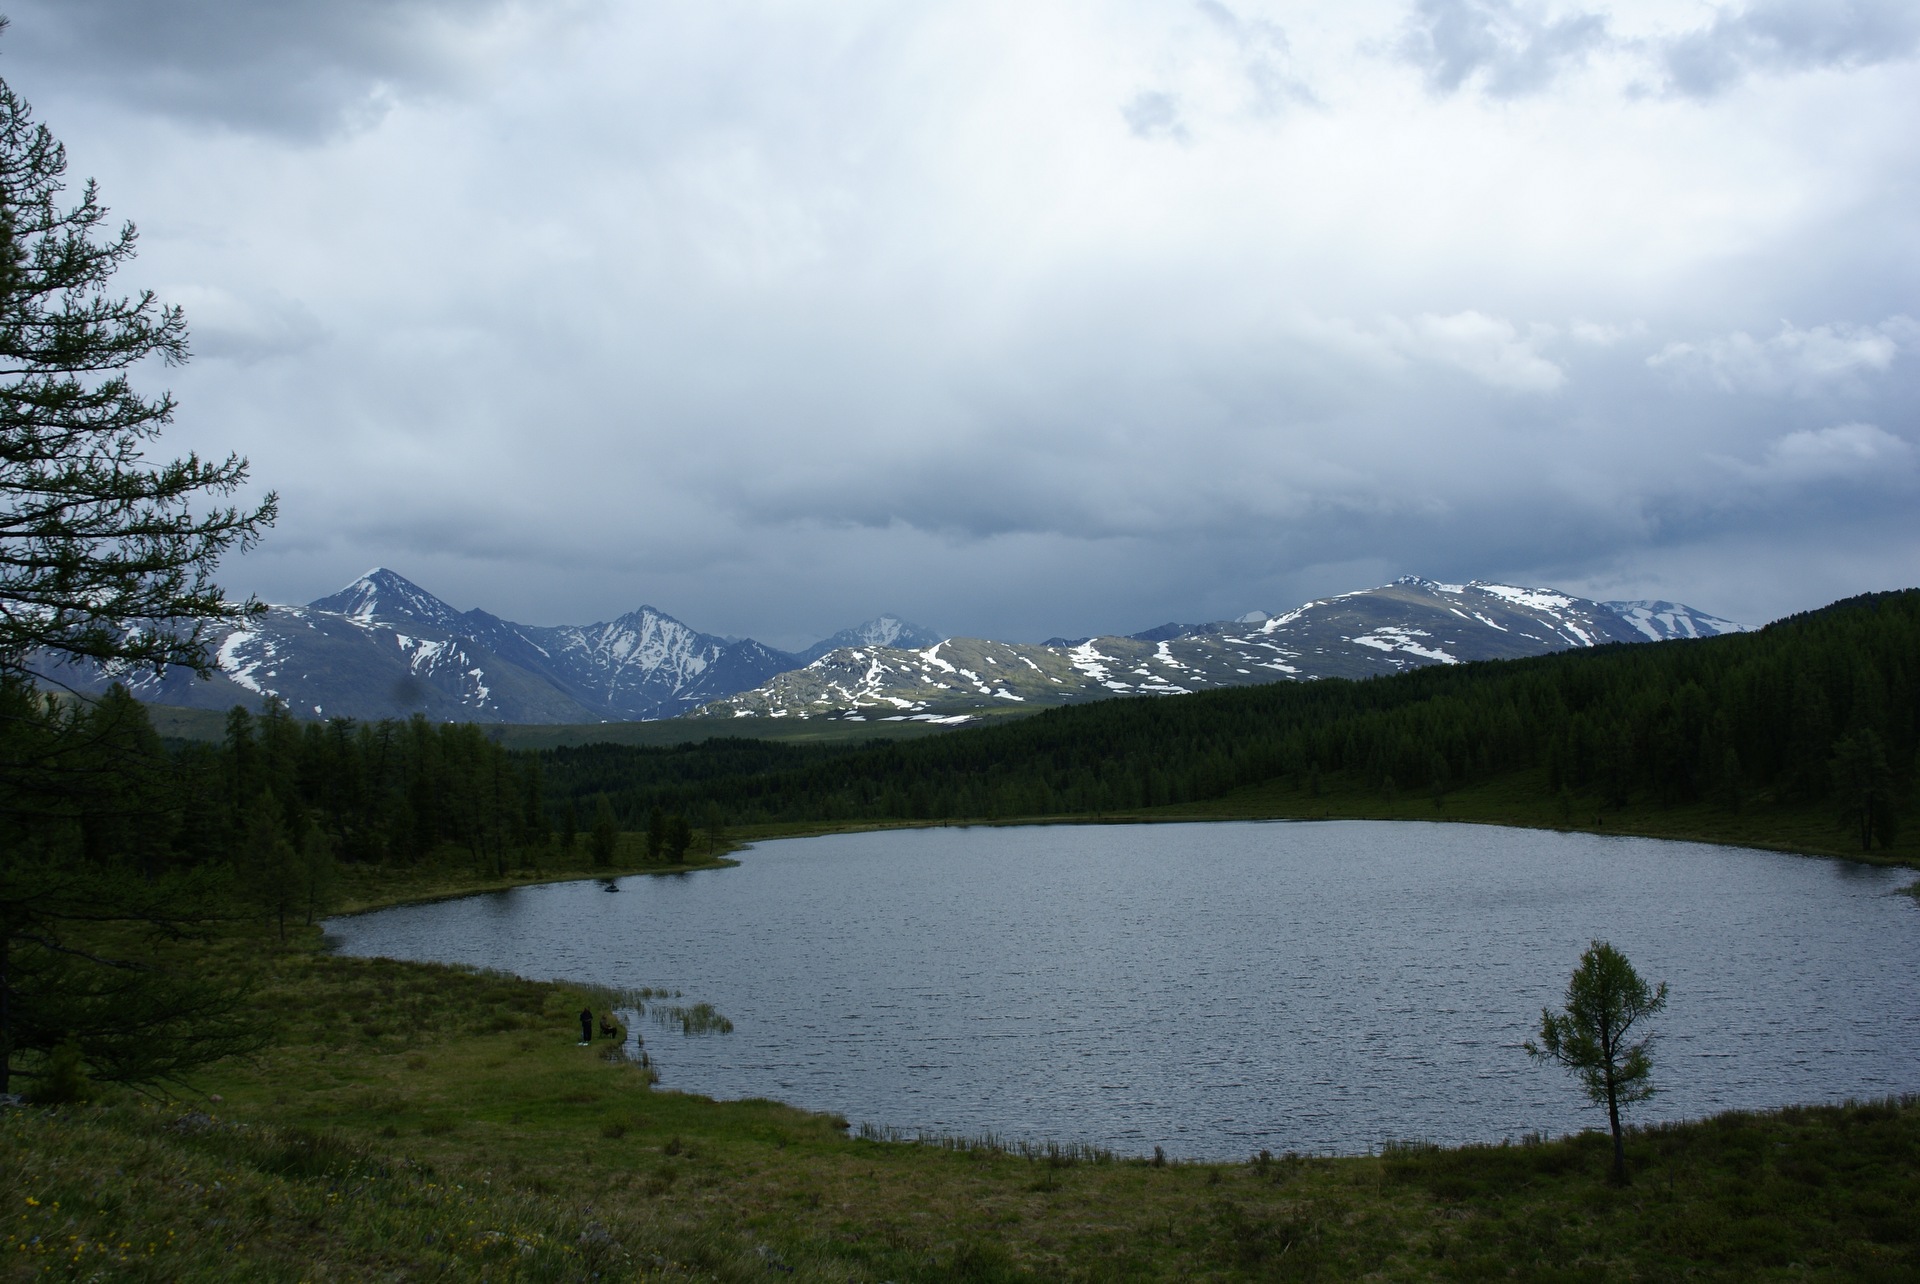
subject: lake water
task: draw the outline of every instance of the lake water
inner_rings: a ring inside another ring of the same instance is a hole
[[[687,875],[548,885],[333,920],[327,928],[347,953],[462,963],[624,987],[669,986],[714,1004],[736,1024],[732,1035],[696,1037],[640,1026],[666,1086],[725,1098],[762,1096],[910,1132],[1087,1142],[1134,1154],[1240,1159],[1260,1150],[1362,1152],[1392,1138],[1457,1143],[1605,1125],[1565,1072],[1531,1062],[1520,1049],[1594,937],[1612,941],[1649,980],[1671,982],[1670,1005],[1654,1024],[1656,1097],[1629,1114],[1640,1121],[1920,1089],[1920,905],[1897,892],[1913,873],[1696,844],[1445,824],[1322,822],[930,829],[778,841],[744,852],[740,868]]]

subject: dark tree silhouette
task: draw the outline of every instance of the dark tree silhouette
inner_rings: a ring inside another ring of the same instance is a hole
[[[235,455],[211,464],[194,456],[155,465],[143,451],[175,415],[171,394],[145,397],[134,390],[125,372],[146,359],[177,365],[189,354],[185,318],[177,307],[162,306],[150,291],[119,298],[108,291],[112,274],[135,254],[136,232],[131,222],[111,231],[91,180],[71,205],[63,203],[66,152],[17,95],[0,81],[0,673],[21,675],[36,654],[158,666],[183,665],[204,672],[209,627],[259,611],[257,602],[232,603],[211,579],[222,553],[251,544],[275,518],[275,496],[250,509],[222,504],[196,512],[196,500],[232,495],[247,478],[247,462]]]
[[[1887,847],[1897,838],[1897,817],[1894,806],[1895,780],[1882,739],[1870,729],[1862,728],[1849,733],[1835,744],[1829,769],[1842,823],[1858,838],[1861,851],[1868,851],[1876,837]]]
[[[151,948],[107,949],[99,941],[181,936],[208,911],[209,898],[158,867],[174,804],[152,783],[166,772],[142,710],[122,693],[89,709],[49,699],[37,687],[65,662],[158,669],[179,664],[206,673],[209,630],[262,608],[230,601],[212,578],[222,553],[250,545],[275,518],[274,496],[249,509],[226,503],[248,476],[245,460],[150,462],[144,452],[175,414],[171,396],[135,392],[126,373],[144,360],[176,365],[188,356],[185,319],[149,292],[117,297],[108,287],[115,272],[135,254],[133,225],[112,229],[91,181],[67,204],[65,150],[10,87],[0,81],[0,1093],[8,1089],[17,1054],[39,1055],[39,1080],[76,1083],[80,1073],[137,1083],[170,1077],[249,1043],[230,987],[193,980],[158,966]]]

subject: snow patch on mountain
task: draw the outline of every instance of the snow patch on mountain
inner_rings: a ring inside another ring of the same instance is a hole
[[[1413,639],[1431,637],[1425,630],[1388,626],[1382,626],[1369,634],[1357,636],[1347,639],[1353,643],[1389,653],[1399,652],[1449,665],[1461,663],[1457,658],[1443,650],[1423,645]]]
[[[226,637],[215,652],[214,662],[216,667],[238,685],[258,695],[271,696],[278,694],[260,683],[256,675],[270,657],[270,652],[258,659],[245,656],[243,652],[260,641],[260,634],[239,628]]]
[[[1575,599],[1558,592],[1474,581],[1469,587],[1432,583],[1426,586],[1442,594],[1460,594],[1470,587],[1481,592],[1530,609],[1549,612],[1561,610],[1573,605]]]
[[[1385,586],[1319,599],[1273,615],[1253,611],[1236,620],[1197,626],[1167,625],[1123,637],[1057,638],[1036,647],[957,638],[917,651],[874,648],[858,653],[833,651],[800,674],[787,674],[697,712],[713,716],[863,717],[891,705],[921,717],[1013,698],[1040,705],[1128,695],[1169,695],[1267,681],[1371,678],[1422,666],[1532,656],[1572,648],[1650,640],[1649,627],[1679,636],[1705,635],[1708,625],[1668,603],[1646,603],[1639,617],[1559,590],[1479,581],[1452,584],[1409,576]],[[1021,682],[987,677],[992,665],[1019,671]]]
[[[1610,601],[1601,604],[1613,611],[1652,641],[1719,636],[1724,634],[1754,631],[1754,626],[1737,623],[1704,613],[1687,606],[1662,600]]]

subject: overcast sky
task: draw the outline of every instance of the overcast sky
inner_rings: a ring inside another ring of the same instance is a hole
[[[141,229],[141,255],[120,278],[186,307],[194,360],[141,378],[182,402],[167,451],[242,452],[284,503],[279,528],[223,575],[229,590],[304,602],[382,563],[449,600],[534,624],[602,620],[647,601],[700,629],[795,646],[888,609],[945,632],[1023,640],[1221,618],[1415,574],[1551,585],[1597,597],[1666,597],[1753,623],[1854,593],[1920,584],[1920,9],[1909,0],[1533,4],[1530,0],[798,2],[563,0],[1,0],[0,73],[68,146],[72,172]]]

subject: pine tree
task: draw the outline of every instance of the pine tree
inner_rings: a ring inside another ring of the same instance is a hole
[[[665,850],[669,863],[676,864],[681,863],[691,845],[693,836],[691,826],[685,815],[675,814],[667,821],[665,829]]]
[[[338,875],[333,842],[317,823],[309,822],[301,841],[299,853],[298,880],[305,907],[305,921],[308,925],[331,909],[337,895]]]
[[[1829,770],[1840,809],[1840,820],[1858,839],[1861,851],[1868,851],[1877,836],[1886,847],[1897,837],[1894,778],[1881,737],[1868,728],[1859,728],[1836,742]]]
[[[282,808],[271,793],[258,794],[245,817],[236,864],[241,888],[248,899],[276,926],[278,937],[284,943],[288,916],[300,912],[306,900],[301,856],[287,837]]]
[[[609,800],[604,793],[597,797],[595,805],[595,816],[590,837],[590,850],[592,863],[595,868],[605,868],[612,865],[616,852],[618,840],[617,824]]]

